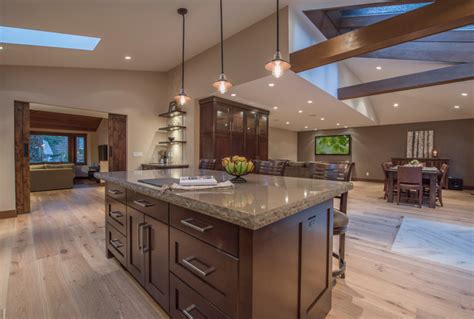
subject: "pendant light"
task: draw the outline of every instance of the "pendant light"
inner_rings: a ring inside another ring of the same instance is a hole
[[[221,73],[217,81],[213,83],[213,87],[217,90],[222,94],[225,94],[232,86],[232,82],[228,81],[224,73],[224,58],[223,37],[223,17],[222,0],[220,0],[220,21],[221,43]]]
[[[282,59],[280,50],[279,41],[279,0],[276,0],[277,10],[276,16],[277,22],[277,45],[273,60],[269,62],[265,65],[265,69],[272,72],[272,75],[276,78],[280,78],[283,74],[283,73],[291,68],[291,64],[286,61]]]
[[[184,90],[184,81],[185,69],[184,71],[185,65],[184,55],[185,53],[185,15],[187,14],[188,10],[185,8],[179,8],[177,11],[178,14],[182,16],[183,20],[182,31],[183,29],[182,38],[182,47],[181,80],[181,87],[179,93],[174,98],[178,105],[183,106],[191,99],[189,96],[187,96]]]

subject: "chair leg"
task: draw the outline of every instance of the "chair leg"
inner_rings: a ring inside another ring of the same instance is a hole
[[[418,204],[420,209],[422,207],[423,195],[423,188],[420,188],[418,191],[419,195]]]
[[[444,208],[442,198],[442,194],[441,185],[440,188],[438,192],[438,197],[442,208],[443,206]]]
[[[339,267],[342,268],[344,267],[345,263],[345,233],[344,233],[340,235],[339,242],[339,257],[340,255],[339,263]],[[344,279],[345,277],[345,267],[343,272],[340,277]]]
[[[400,188],[397,188],[397,205],[399,205],[400,201],[400,195],[401,191]]]

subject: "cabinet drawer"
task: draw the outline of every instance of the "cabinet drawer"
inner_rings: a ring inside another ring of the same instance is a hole
[[[124,187],[117,185],[109,183],[107,183],[105,193],[106,191],[106,196],[108,196],[120,202],[125,203],[126,203],[126,190]]]
[[[168,203],[162,201],[146,195],[129,190],[127,192],[127,205],[134,208],[139,211],[165,223],[168,224]]]
[[[127,235],[126,230],[126,223],[127,219],[126,208],[125,204],[123,204],[111,198],[106,197],[106,221],[112,225],[125,236]]]
[[[170,276],[170,285],[171,305],[170,314],[171,318],[176,319],[208,318],[211,319],[230,319],[204,298],[197,293],[172,274]]]
[[[181,279],[220,309],[232,317],[236,317],[237,309],[238,277],[238,260],[234,257],[185,233],[170,227],[170,252],[171,256],[170,265],[170,270]]]
[[[170,205],[170,224],[174,227],[183,231],[208,243],[233,255],[238,257],[239,229],[237,225],[231,224],[221,220],[208,216],[174,205]]]
[[[127,242],[126,237],[122,234],[109,223],[106,223],[106,244],[108,249],[119,261],[122,265],[126,266],[126,262]]]

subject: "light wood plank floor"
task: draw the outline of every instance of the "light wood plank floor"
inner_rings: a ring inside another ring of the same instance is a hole
[[[168,318],[151,299],[113,259],[107,260],[104,255],[104,221],[103,188],[85,188],[62,191],[34,193],[32,197],[33,213],[15,218],[0,220],[0,318]],[[350,192],[349,208],[350,222],[347,242],[347,276],[345,280],[339,280],[333,292],[333,308],[328,318],[472,318],[474,314],[474,278],[472,272],[392,252],[391,248],[404,217],[423,219],[470,226],[474,226],[474,197],[468,192],[445,191],[445,208],[417,208],[411,205],[387,204],[381,197],[381,184],[357,182],[354,190]]]

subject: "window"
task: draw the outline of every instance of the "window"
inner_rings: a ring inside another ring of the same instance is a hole
[[[31,133],[30,138],[30,163],[36,164],[41,163],[74,163],[79,165],[83,165],[87,164],[87,136],[83,134],[72,134],[50,133],[41,133]]]

